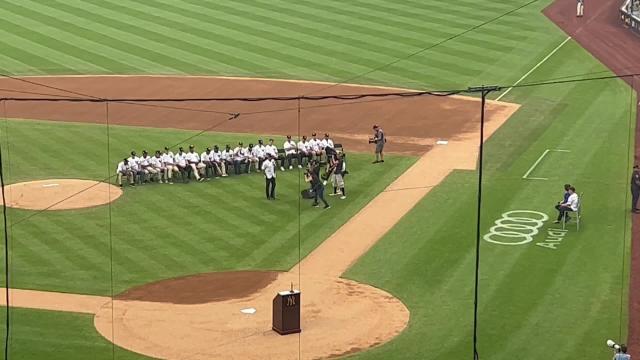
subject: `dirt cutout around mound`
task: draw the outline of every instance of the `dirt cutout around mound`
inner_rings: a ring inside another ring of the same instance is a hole
[[[378,121],[390,135],[389,147],[399,152],[420,153],[421,157],[416,163],[290,271],[282,273],[223,273],[166,280],[138,287],[107,301],[95,312],[94,323],[99,333],[119,346],[149,356],[168,359],[318,359],[354,353],[387,342],[405,329],[411,315],[401,301],[380,289],[339,277],[387,232],[431,190],[455,169],[475,169],[479,138],[479,99],[425,97],[429,101],[409,108],[393,108],[394,101],[371,103],[361,109],[367,114],[376,114],[375,119],[389,119],[388,123]],[[291,81],[184,78],[47,78],[50,84],[80,90],[91,84],[109,84],[108,93],[121,95],[133,92],[149,96],[162,96],[158,86],[162,83],[183,89],[207,84],[227,95],[232,87],[239,94],[243,88],[247,97],[255,93],[288,95],[303,93],[326,85]],[[276,292],[289,289],[292,283],[302,291],[302,334],[281,336],[271,330],[271,302]],[[340,139],[348,149],[370,149],[360,140],[368,137],[371,121],[363,121],[359,112],[343,112],[334,118],[314,117],[312,123],[305,123],[305,132],[335,127],[348,136]],[[518,105],[490,101],[488,108],[485,140],[518,109]],[[282,121],[272,116],[269,123],[240,121],[225,123],[224,131],[282,133],[289,127],[279,127]],[[202,128],[205,123],[187,119],[182,123],[146,118],[149,122],[141,123],[141,118],[121,118],[122,124]],[[58,303],[46,304],[18,299],[11,306],[59,309]],[[65,302],[73,304],[77,295],[80,309],[87,308],[85,295],[57,294],[65,297]],[[354,92],[388,91],[388,89],[344,86],[338,90]],[[197,294],[197,303],[179,295],[180,290]],[[235,285],[253,274],[257,277],[248,280],[245,289]],[[250,316],[239,310],[253,307],[257,311]],[[51,113],[61,117],[65,110],[50,108]],[[439,138],[448,140],[448,145],[434,145]],[[121,81],[130,87],[117,86]]]
[[[132,288],[116,296],[115,300],[156,302],[176,304],[200,304],[242,298],[260,291],[277,279],[279,272],[257,271],[235,271],[231,272],[221,272],[192,275],[177,278],[162,280]]]
[[[69,179],[50,179],[44,180],[16,183],[5,186],[5,194],[7,201],[7,207],[32,210],[61,210],[78,209],[98,206],[107,204],[114,201],[122,195],[122,190],[118,187],[107,183],[89,180]]]
[[[575,18],[575,0],[557,0],[543,11],[545,15],[612,71],[618,75],[640,74],[640,37],[624,26],[619,15],[619,11],[622,1],[618,0],[610,0],[588,1],[585,6],[585,14],[583,18]],[[629,353],[635,358],[640,357],[640,216],[632,214],[632,235],[630,281],[629,286],[629,313],[627,342]],[[635,163],[640,160],[640,103],[636,103]],[[640,87],[640,76],[622,78],[638,93]]]

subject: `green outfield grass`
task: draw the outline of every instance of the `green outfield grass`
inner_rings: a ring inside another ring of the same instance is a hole
[[[544,237],[549,221],[531,244],[509,248],[482,241],[479,346],[481,359],[572,359],[611,356],[601,343],[607,338],[626,338],[626,271],[621,262],[628,257],[627,185],[631,102],[628,86],[616,81],[515,90],[503,99],[523,104],[519,112],[487,143],[483,233],[506,211],[520,208],[544,212],[552,216],[564,182],[572,182],[585,194],[585,220],[579,233],[572,227],[556,250],[536,246]],[[197,74],[269,77],[332,81],[348,79],[447,38],[525,3],[519,0],[404,1],[364,0],[290,1],[108,0],[8,0],[0,3],[0,71],[15,74]],[[115,291],[156,279],[203,271],[238,269],[285,269],[297,261],[297,175],[287,174],[278,179],[280,194],[289,189],[292,195],[274,204],[261,203],[262,181],[259,175],[215,183],[136,188],[112,205],[112,239],[108,239],[109,208],[37,215],[11,227],[13,286],[101,294],[110,294],[109,243],[113,241]],[[385,289],[399,297],[411,311],[410,327],[394,341],[353,357],[369,359],[408,359],[471,358],[471,340],[475,227],[476,172],[458,170],[437,187],[346,275]],[[458,89],[473,85],[514,83],[567,37],[539,12],[551,1],[543,0],[479,29],[396,64],[349,81],[419,88]],[[179,142],[190,132],[113,127],[109,166],[103,127],[40,122],[9,121],[2,142],[9,145],[7,175],[12,182],[54,176],[102,179],[113,172],[116,160],[134,147],[138,150]],[[88,316],[14,309],[12,352],[20,358],[85,358],[89,352],[108,358],[112,349],[95,331]],[[302,254],[309,252],[398,174],[365,166],[366,155],[350,155],[349,201],[332,208],[330,213],[302,211]],[[528,77],[527,82],[605,70],[589,55],[571,41]],[[532,173],[548,181],[525,181],[520,179],[544,150],[559,147],[572,152],[551,154]],[[189,140],[197,145],[251,140],[239,135],[209,134]],[[213,239],[207,231],[215,220],[226,228]],[[395,172],[403,171],[414,159],[397,158]],[[31,212],[10,210],[10,222],[19,221]],[[269,205],[277,207],[277,216],[293,220],[292,224],[278,223]],[[136,356],[118,350],[117,359]],[[73,154],[68,147],[84,148],[82,154]],[[165,231],[166,222],[181,224]]]
[[[621,80],[598,82],[598,87],[585,83],[513,91],[510,95],[513,100],[526,104],[487,144],[482,213],[482,235],[486,234],[504,212],[512,210],[532,210],[548,214],[549,218],[531,243],[519,246],[497,245],[481,240],[479,320],[479,351],[482,359],[542,359],[605,358],[611,354],[601,341],[611,338],[626,339],[628,261],[630,234],[629,208],[627,204],[629,155],[633,150],[632,134],[636,115],[629,113],[634,103],[628,87]],[[411,310],[411,325],[400,337],[381,348],[355,356],[362,359],[417,358],[431,359],[471,357],[472,341],[477,171],[457,171],[431,193],[349,271],[347,277],[374,284],[399,296]],[[583,195],[583,224],[578,233],[574,223],[555,249],[536,245],[545,241],[548,230],[560,228],[552,223],[557,214],[553,207],[562,197],[562,184],[573,183]],[[531,77],[531,81],[558,76],[568,69],[564,65],[588,58],[582,49],[572,43]],[[544,158],[530,175],[548,180],[525,180],[521,178],[547,148],[572,151],[554,153]],[[604,70],[597,62],[584,60],[577,72],[591,72]]]

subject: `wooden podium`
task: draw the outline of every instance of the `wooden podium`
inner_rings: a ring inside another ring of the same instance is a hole
[[[281,335],[293,334],[294,333],[301,333],[300,324],[300,296],[301,294],[299,290],[293,290],[289,291],[281,291],[273,298],[273,314],[272,329]]]

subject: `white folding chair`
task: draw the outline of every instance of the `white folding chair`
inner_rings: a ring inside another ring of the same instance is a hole
[[[566,220],[567,216],[571,216],[568,214],[575,214],[576,231],[577,230],[578,232],[580,228],[580,224],[582,213],[582,206],[583,194],[585,193],[580,193],[579,196],[577,206],[577,210],[573,212],[565,212],[565,213],[562,219],[562,229],[565,230],[567,222]]]

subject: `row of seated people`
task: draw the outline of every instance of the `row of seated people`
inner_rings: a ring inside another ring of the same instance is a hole
[[[265,159],[270,156],[280,161],[280,169],[284,171],[293,169],[294,163],[300,168],[314,158],[319,161],[336,152],[334,143],[327,133],[322,140],[317,139],[315,133],[309,141],[305,135],[297,144],[289,135],[282,148],[278,149],[274,144],[274,140],[270,138],[267,146],[259,139],[257,145],[251,144],[246,148],[241,141],[233,150],[229,144],[222,150],[216,145],[199,154],[196,150],[194,145],[190,145],[187,153],[182,146],[175,154],[166,146],[163,153],[158,149],[152,157],[145,149],[139,157],[134,150],[130,156],[119,163],[116,170],[118,184],[122,187],[122,179],[126,178],[130,186],[152,182],[173,184],[174,177],[178,174],[183,182],[188,182],[191,177],[199,181],[203,181],[216,177],[227,177],[231,171],[237,175],[244,173],[250,173],[253,169],[259,173]],[[342,146],[338,145],[340,151]]]

